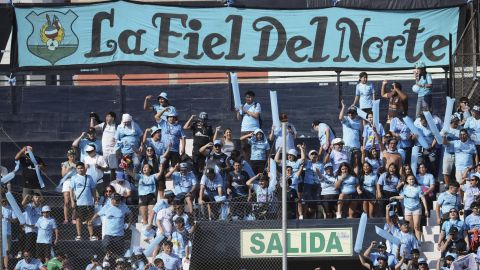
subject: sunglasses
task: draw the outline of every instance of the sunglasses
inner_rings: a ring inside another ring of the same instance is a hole
[[[314,153],[316,152],[309,154],[311,155],[318,155],[318,153]]]
[[[112,193],[114,191],[112,190],[107,190],[104,192],[108,193]]]

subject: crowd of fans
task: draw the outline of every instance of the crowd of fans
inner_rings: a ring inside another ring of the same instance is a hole
[[[360,256],[361,264],[369,269],[428,269],[425,259],[421,257],[422,227],[431,212],[435,210],[441,233],[437,246],[441,255],[437,269],[446,269],[458,257],[476,251],[479,242],[480,204],[477,200],[480,171],[478,152],[480,145],[480,106],[469,108],[468,98],[461,98],[451,118],[449,128],[444,130],[440,116],[432,115],[443,141],[437,141],[423,112],[432,109],[432,80],[423,63],[417,63],[412,90],[418,94],[414,124],[419,133],[412,133],[403,119],[407,114],[409,100],[400,83],[383,81],[379,98],[388,101],[388,113],[385,121],[376,125],[372,108],[378,95],[365,72],[360,73],[354,101],[348,108],[343,101],[337,123],[342,126],[343,136],[338,138],[329,124],[314,119],[311,126],[321,145],[317,150],[295,142],[297,132],[292,122],[287,124],[286,146],[283,150],[281,127],[262,128],[262,109],[251,90],[245,93],[245,103],[234,112],[241,123],[240,143],[234,142],[231,128],[212,127],[206,112],[191,116],[183,125],[179,123],[176,109],[163,91],[154,102],[152,95],[145,98],[144,109],[152,112],[151,126],[142,130],[130,114],[123,114],[118,122],[115,112],[107,112],[103,121],[95,112],[90,114],[89,129],[74,140],[61,167],[62,180],[58,187],[64,198],[63,220],[56,221],[50,215],[50,207],[42,202],[42,194],[34,164],[27,153],[32,147],[26,146],[15,156],[22,168],[23,201],[22,205],[26,222],[23,226],[20,257],[15,269],[53,269],[69,259],[60,251],[52,258],[50,250],[60,238],[56,223],[75,224],[77,235],[74,240],[82,240],[82,225],[87,227],[89,241],[101,240],[104,252],[93,258],[87,269],[180,269],[189,262],[196,220],[248,220],[277,218],[281,189],[287,187],[289,217],[298,219],[325,218],[358,218],[363,211],[370,217],[386,217],[384,229],[400,242],[373,242]],[[149,261],[138,247],[133,250],[129,259],[124,259],[124,232],[137,221],[136,212],[130,209],[137,204],[143,240],[152,241],[156,235],[164,235],[165,239],[153,252],[153,261]],[[9,228],[16,217],[5,199],[2,203],[4,228]],[[287,154],[287,182],[281,182],[281,151]],[[186,131],[192,131],[193,147],[191,155],[186,154]],[[418,141],[421,136],[427,141],[429,147],[422,147]],[[40,157],[35,157],[40,169],[45,165]]]

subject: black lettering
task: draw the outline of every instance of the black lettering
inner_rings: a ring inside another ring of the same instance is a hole
[[[349,18],[343,17],[337,21],[336,26],[337,30],[343,31],[342,32],[341,42],[340,46],[339,55],[333,59],[336,62],[343,62],[349,59],[349,55],[343,58],[341,55],[343,51],[343,44],[345,40],[345,34],[347,30],[347,25],[350,31],[349,44],[350,53],[357,63],[360,59],[361,50],[363,42],[364,34],[367,22],[371,20],[370,18],[365,18],[362,25],[361,35],[357,26],[354,21]],[[341,26],[342,24],[346,24],[346,26]]]
[[[112,8],[109,13],[107,12],[100,12],[95,14],[92,22],[92,37],[91,48],[90,52],[83,55],[86,57],[98,57],[109,56],[114,54],[117,48],[117,42],[113,40],[107,40],[106,44],[107,48],[112,50],[102,52],[100,47],[102,42],[101,41],[101,34],[102,30],[101,26],[103,20],[108,20],[110,27],[113,27],[114,23],[114,9]]]
[[[395,43],[396,41],[400,41],[398,45],[401,46],[405,44],[405,39],[402,35],[399,35],[395,36],[388,36],[383,40],[387,43],[387,47],[385,59],[385,63],[392,63],[396,62],[399,58],[398,56],[393,57],[393,53],[395,48]]]
[[[203,42],[203,50],[208,57],[212,59],[219,59],[224,56],[224,52],[218,53],[216,53],[212,50],[216,47],[223,44],[227,41],[225,37],[224,38],[221,34],[215,33],[213,33],[206,36]]]
[[[186,29],[186,21],[189,17],[185,14],[178,14],[160,13],[156,13],[152,18],[152,23],[154,27],[157,27],[156,21],[160,16],[160,30],[158,50],[153,54],[159,57],[174,58],[179,55],[180,51],[169,52],[169,36],[177,37],[181,37],[181,33],[176,32],[170,30],[171,19],[180,19],[182,26]]]
[[[301,57],[296,54],[296,52],[300,50],[310,46],[312,44],[310,40],[309,40],[303,36],[295,36],[288,40],[286,47],[286,51],[288,56],[292,61],[297,62],[302,62],[306,60],[308,56],[307,54]]]
[[[431,61],[438,61],[444,58],[445,57],[445,53],[439,54],[441,55],[436,55],[435,52],[436,51],[443,48],[448,46],[450,41],[443,36],[439,35],[435,35],[428,38],[424,45],[424,52],[426,57]]]
[[[119,37],[118,44],[121,51],[127,54],[131,54],[140,55],[145,54],[146,50],[147,49],[141,50],[141,35],[146,33],[146,31],[141,29],[137,31],[128,30],[122,31]],[[135,39],[135,45],[134,49],[130,49],[128,42],[130,37],[134,37]]]
[[[190,32],[186,34],[185,33],[184,40],[188,39],[189,41],[188,52],[189,53],[184,56],[185,59],[201,59],[204,54],[203,52],[199,54],[198,52],[199,40],[199,34],[194,32]],[[195,19],[191,19],[189,23],[189,26],[192,30],[196,31],[200,30],[202,26],[201,21]]]
[[[326,31],[328,22],[328,17],[315,17],[310,21],[310,25],[317,24],[316,34],[315,37],[312,57],[307,60],[310,62],[321,62],[326,61],[329,57],[329,55],[322,56],[324,47]]]
[[[277,19],[268,16],[264,16],[255,20],[253,23],[253,27],[256,32],[261,31],[260,44],[259,48],[259,52],[257,56],[253,57],[253,60],[258,61],[272,61],[276,59],[280,56],[284,49],[287,41],[285,28],[283,26]],[[268,51],[270,43],[270,36],[271,32],[275,27],[278,37],[275,48],[274,52],[270,55],[268,55]],[[259,28],[258,24],[262,22],[266,22],[270,24]]]
[[[415,55],[415,47],[417,36],[420,33],[424,32],[425,28],[419,28],[420,23],[420,19],[411,19],[413,18],[406,20],[404,24],[405,26],[409,24],[410,24],[410,29],[403,31],[403,34],[408,34],[405,55],[406,60],[410,63],[414,63],[416,62],[421,58],[423,53],[421,52]]]
[[[226,60],[239,60],[245,58],[245,53],[239,54],[239,50],[241,38],[241,33],[242,27],[243,17],[239,15],[229,15],[226,19],[225,21],[228,22],[232,21],[231,35],[230,46],[228,54],[224,56]]]
[[[382,47],[383,45],[383,40],[377,37],[373,37],[366,40],[366,41],[362,47],[362,53],[364,57],[364,59],[368,62],[376,62],[382,57],[383,51]],[[374,47],[377,47],[379,50],[379,52],[376,58],[372,58],[370,54],[370,49],[372,44],[376,43],[378,44]]]

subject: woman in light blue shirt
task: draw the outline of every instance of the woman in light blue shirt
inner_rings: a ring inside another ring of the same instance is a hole
[[[336,211],[335,207],[336,202],[338,199],[339,193],[337,189],[335,188],[337,180],[333,172],[333,167],[331,163],[327,163],[324,168],[325,172],[324,174],[320,176],[321,190],[321,196],[322,204],[325,210],[327,218],[333,218]]]
[[[363,165],[361,174],[359,178],[361,184],[362,190],[362,197],[366,200],[363,203],[363,211],[368,214],[369,218],[371,218],[374,216],[375,208],[375,202],[373,201],[376,197],[376,186],[378,179],[378,175],[373,172],[373,168],[371,164],[366,161]]]
[[[142,218],[142,223],[145,227],[148,223],[148,216],[153,214],[153,208],[156,203],[157,196],[156,191],[157,191],[156,184],[160,177],[162,173],[162,168],[157,174],[151,174],[153,170],[152,166],[148,164],[144,164],[142,168],[142,173],[135,175],[132,170],[127,170],[127,173],[138,181],[139,208],[140,214]]]
[[[417,179],[412,175],[407,176],[407,184],[403,188],[400,195],[390,197],[390,200],[403,200],[405,219],[410,223],[408,224],[413,224],[413,228],[415,232],[416,237],[420,242],[422,230],[421,229],[422,202],[425,209],[425,213],[428,217],[428,209],[426,201],[421,188],[418,184]]]
[[[383,163],[382,159],[380,159],[379,151],[375,148],[371,148],[368,152],[362,147],[361,149],[362,153],[362,162],[364,163],[368,163],[370,164],[372,168],[372,172],[375,174],[379,174],[379,170],[382,166],[383,168]]]
[[[435,179],[433,175],[429,173],[427,173],[427,168],[425,164],[426,163],[420,163],[418,166],[418,173],[416,178],[419,185],[424,195],[427,202],[428,207],[431,209],[433,206],[433,201],[435,197]]]
[[[418,94],[415,116],[417,116],[423,111],[430,111],[432,106],[432,98],[431,94],[432,90],[432,79],[431,74],[426,71],[426,67],[425,63],[421,62],[417,62],[415,65],[414,76],[415,74],[415,83],[412,87],[412,91]]]
[[[399,195],[398,188],[399,190],[400,178],[399,169],[395,163],[391,163],[387,169],[387,171],[380,175],[377,184],[377,199],[388,198]],[[382,209],[385,209],[386,202],[383,201]],[[399,208],[396,209],[399,210]]]
[[[264,171],[268,153],[268,151],[270,148],[269,144],[262,130],[257,128],[254,132],[241,136],[239,140],[247,140],[248,138],[248,143],[251,147],[250,159],[250,163],[255,174],[261,173]]]
[[[337,212],[336,214],[337,218],[342,218],[342,209],[344,205],[348,208],[348,217],[353,219],[357,206],[357,201],[342,201],[345,200],[354,199],[358,198],[357,194],[361,194],[361,191],[358,179],[355,175],[353,171],[350,167],[348,163],[342,163],[339,168],[336,175],[337,179],[335,186],[337,190],[340,190],[339,200],[337,206]]]

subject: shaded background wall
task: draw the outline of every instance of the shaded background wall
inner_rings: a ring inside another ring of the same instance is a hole
[[[205,84],[201,85],[138,86],[47,86],[18,86],[13,89],[9,87],[0,87],[0,124],[14,140],[35,141],[70,141],[85,131],[89,123],[89,112],[98,112],[102,119],[107,111],[115,111],[120,118],[122,109],[131,114],[143,130],[153,124],[153,113],[143,111],[143,99],[150,94],[156,96],[162,91],[167,91],[172,104],[177,108],[180,122],[184,123],[190,115],[204,111],[208,113],[212,124],[232,128],[237,139],[240,131],[240,121],[236,121],[232,106],[231,92],[227,84]],[[339,91],[336,83],[287,83],[283,84],[240,84],[241,94],[251,89],[257,94],[256,101],[262,105],[263,128],[268,132],[271,126],[271,113],[269,97],[269,90],[277,90],[280,112],[286,112],[290,120],[297,128],[299,135],[314,136],[310,127],[312,120],[318,119],[332,126],[335,130],[337,135],[341,137],[341,127],[337,121],[338,113]],[[446,91],[446,80],[435,80],[433,107],[433,113],[439,115],[443,119]],[[348,107],[354,99],[355,82],[344,82],[341,91]],[[416,98],[410,89],[414,81],[401,81],[404,89],[409,95],[409,115],[413,116],[415,108]],[[381,100],[381,116],[385,118],[388,104],[386,100]],[[374,82],[379,97],[381,82]],[[187,137],[192,135],[187,132]],[[2,135],[1,140],[6,140]]]

